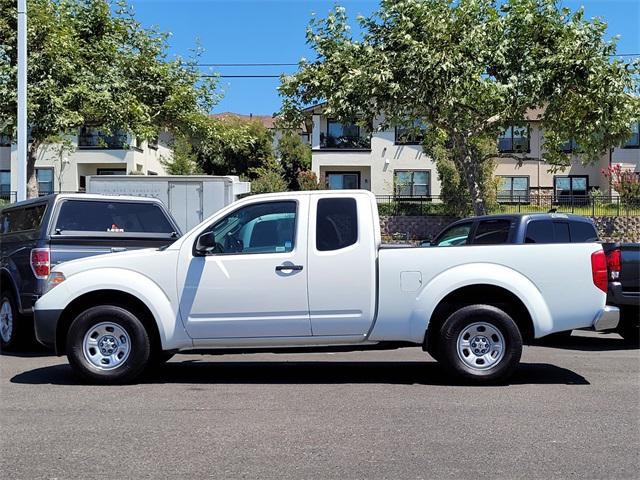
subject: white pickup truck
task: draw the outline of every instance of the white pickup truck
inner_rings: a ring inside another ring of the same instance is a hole
[[[226,207],[167,247],[104,255],[65,263],[54,268],[48,280],[48,291],[35,305],[36,335],[40,342],[67,356],[72,367],[86,379],[101,383],[131,382],[149,366],[167,360],[174,352],[210,349],[214,353],[259,350],[338,348],[355,350],[421,346],[459,378],[476,382],[504,382],[519,364],[523,342],[559,331],[588,327],[599,329],[616,328],[619,311],[606,305],[607,275],[605,257],[600,244],[492,245],[439,248],[398,248],[382,246],[375,196],[365,191],[321,191],[259,195],[245,198]]]

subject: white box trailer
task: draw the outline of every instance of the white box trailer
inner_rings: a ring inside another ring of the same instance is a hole
[[[88,193],[152,197],[160,199],[167,207],[184,233],[217,211],[235,201],[239,196],[250,192],[250,183],[240,181],[238,176],[174,176],[105,175],[101,176],[87,176],[86,189]]]

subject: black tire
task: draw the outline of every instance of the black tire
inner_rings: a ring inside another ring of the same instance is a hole
[[[446,320],[441,329],[438,350],[439,360],[448,371],[461,379],[478,384],[500,383],[506,381],[512,374],[518,365],[521,357],[522,349],[522,337],[518,327],[510,316],[502,310],[493,306],[477,304],[463,307],[456,311]],[[459,338],[468,342],[468,348],[461,346],[462,353],[458,353],[458,344]],[[502,344],[501,353],[498,352],[498,344]],[[485,361],[486,355],[490,356],[489,362]],[[465,340],[464,335],[469,335]],[[493,361],[497,362],[491,365]]]
[[[93,383],[108,384],[116,384],[129,383],[138,377],[145,369],[149,362],[151,350],[149,336],[142,322],[131,312],[119,306],[104,305],[91,308],[83,312],[73,321],[67,334],[67,354],[68,360],[74,371],[84,379]],[[87,346],[87,354],[84,348],[85,337],[92,337],[95,341],[95,346]],[[122,354],[122,359],[115,359],[115,364],[110,364],[112,356],[106,354],[111,353],[117,356]],[[101,360],[106,361],[104,365],[96,365]]]
[[[620,319],[616,331],[628,344],[636,346],[640,345],[640,309],[636,308],[622,308],[620,314]]]
[[[29,327],[26,316],[20,315],[17,307],[17,303],[12,292],[8,291],[3,291],[0,295],[0,350],[7,351],[16,350],[24,341],[28,337]]]

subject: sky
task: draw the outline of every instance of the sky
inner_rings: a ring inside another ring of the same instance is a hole
[[[306,44],[305,30],[313,12],[323,17],[335,6],[336,0],[128,0],[135,10],[137,19],[147,26],[156,26],[161,30],[172,34],[170,39],[171,53],[187,57],[198,42],[204,50],[200,63],[226,64],[233,63],[297,63],[302,57],[313,58],[313,53]],[[573,10],[583,5],[587,18],[600,17],[608,23],[608,36],[619,35],[618,53],[640,54],[640,0],[562,0],[561,4]],[[278,78],[221,78],[219,86],[225,95],[213,112],[230,111],[245,114],[273,114],[279,109],[281,102],[277,92]],[[276,75],[295,72],[296,66],[268,66],[251,67],[225,66],[210,68],[221,75]],[[346,7],[348,16],[353,20],[360,14],[367,16],[379,7],[378,1],[364,0],[341,0],[337,2]]]

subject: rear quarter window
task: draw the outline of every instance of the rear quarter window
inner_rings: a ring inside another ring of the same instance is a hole
[[[329,251],[341,249],[356,243],[358,239],[358,234],[357,211],[356,200],[352,198],[329,198],[325,199],[319,199],[317,207],[316,230],[316,247],[318,251]]]
[[[535,220],[528,223],[525,238],[525,243],[555,243],[555,238],[553,224],[552,220]]]
[[[72,200],[62,202],[56,222],[55,229],[61,233],[70,232],[93,232],[166,234],[171,235],[175,230],[160,207],[156,204],[144,202]]]
[[[20,232],[34,231],[40,228],[47,206],[46,204],[39,204],[26,207],[13,209],[3,212],[0,216],[0,233],[5,234]]]

